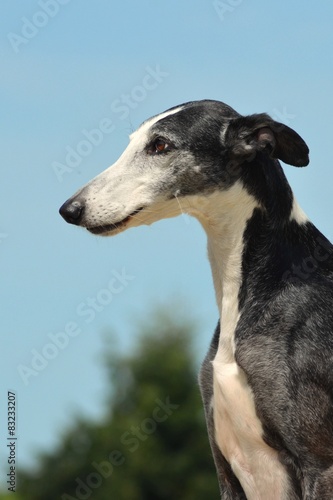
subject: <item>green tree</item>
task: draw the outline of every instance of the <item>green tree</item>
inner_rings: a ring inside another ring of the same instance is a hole
[[[20,491],[25,500],[71,500],[76,499],[113,500],[200,500],[219,498],[216,477],[205,426],[202,404],[197,383],[197,368],[193,354],[193,328],[190,322],[177,322],[169,316],[160,312],[153,315],[149,324],[141,325],[142,332],[135,347],[129,356],[116,357],[111,347],[106,349],[105,361],[111,388],[108,400],[108,410],[102,422],[90,422],[80,419],[66,434],[60,446],[52,454],[41,456],[37,471],[22,471],[19,475]]]

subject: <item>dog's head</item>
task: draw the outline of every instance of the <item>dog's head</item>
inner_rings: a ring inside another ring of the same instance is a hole
[[[242,116],[221,102],[204,100],[188,103],[171,109],[146,121],[131,135],[128,147],[116,162],[81,189],[60,208],[60,213],[67,222],[85,227],[94,234],[113,235],[131,227],[154,222],[160,219],[179,215],[182,210],[194,213],[202,198],[215,191],[225,192],[241,178],[244,173],[259,156],[271,163],[278,159],[295,166],[302,166],[308,164],[308,149],[305,143],[297,133],[288,127],[273,120],[265,114]]]

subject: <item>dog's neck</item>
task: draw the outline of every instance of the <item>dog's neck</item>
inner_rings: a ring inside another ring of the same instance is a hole
[[[219,355],[224,357],[225,362],[234,360],[234,347],[233,342],[235,329],[240,315],[240,295],[242,284],[244,268],[244,255],[250,243],[253,247],[249,253],[253,261],[246,263],[250,268],[254,260],[261,265],[260,252],[261,240],[265,240],[270,245],[275,245],[271,238],[271,232],[278,231],[275,227],[277,220],[270,220],[270,208],[260,203],[256,197],[250,194],[240,180],[227,190],[216,192],[197,200],[195,209],[189,211],[200,221],[206,232],[208,241],[208,254],[211,266],[218,308],[219,308],[221,329]],[[284,223],[288,224],[291,219],[301,225],[307,218],[294,199],[287,180],[285,186],[285,195],[290,203],[289,216],[284,215]],[[264,223],[256,224],[254,213],[263,219]],[[253,235],[248,233],[249,224],[254,227]],[[281,199],[281,206],[286,206],[285,200]],[[267,253],[269,249],[266,244],[263,252]],[[262,267],[266,266],[263,253]],[[276,197],[273,192],[272,198]],[[280,197],[283,197],[282,190]]]
[[[241,182],[237,182],[234,186],[223,192],[216,192],[197,201],[195,210],[191,210],[192,215],[199,219],[207,235],[208,243],[208,254],[212,271],[217,303],[219,309],[221,330],[224,334],[220,336],[220,352],[228,359],[232,360],[234,355],[233,342],[233,335],[239,316],[238,300],[242,277],[242,257],[244,244],[243,237],[247,222],[251,217],[255,208],[259,207],[258,201],[245,190]]]

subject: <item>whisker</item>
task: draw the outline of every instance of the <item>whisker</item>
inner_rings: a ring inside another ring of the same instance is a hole
[[[141,223],[144,223],[144,219],[139,217],[138,215],[134,215],[132,216],[131,217],[131,218],[136,220]]]
[[[179,206],[181,212],[181,216],[182,216],[186,224],[189,224],[190,222],[190,220],[188,214],[184,211],[179,199],[177,195],[178,195],[180,191],[178,189],[174,194],[175,199],[176,199]]]

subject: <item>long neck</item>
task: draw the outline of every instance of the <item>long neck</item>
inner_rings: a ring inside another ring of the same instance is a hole
[[[242,279],[242,258],[244,247],[243,235],[246,228],[247,222],[252,216],[254,211],[258,206],[257,200],[246,192],[239,182],[227,193],[222,193],[221,199],[214,200],[214,208],[209,211],[209,220],[203,218],[201,222],[207,234],[208,246],[208,256],[210,261],[216,295],[217,304],[219,309],[220,315],[235,302],[234,300],[238,295]]]
[[[248,221],[259,204],[254,197],[245,190],[242,183],[238,182],[231,188],[223,192],[217,192],[210,196],[206,197],[200,206],[200,210],[192,212],[199,220],[206,231],[208,242],[208,254],[211,266],[218,308],[219,307],[221,331],[219,352],[228,359],[233,357],[233,335],[239,316],[238,298],[242,281],[242,258],[244,246],[243,236]]]
[[[307,219],[295,200],[281,168],[276,168],[276,172],[266,180],[262,176],[259,185],[253,185],[246,179],[240,180],[227,190],[215,193],[205,198],[193,213],[201,222],[206,232],[208,240],[208,253],[212,271],[217,303],[219,309],[221,330],[218,354],[227,362],[234,360],[234,335],[241,312],[246,308],[254,310],[259,309],[254,304],[263,304],[286,284],[283,280],[298,262],[310,255],[315,247],[318,232]],[[308,246],[302,243],[307,240]]]

